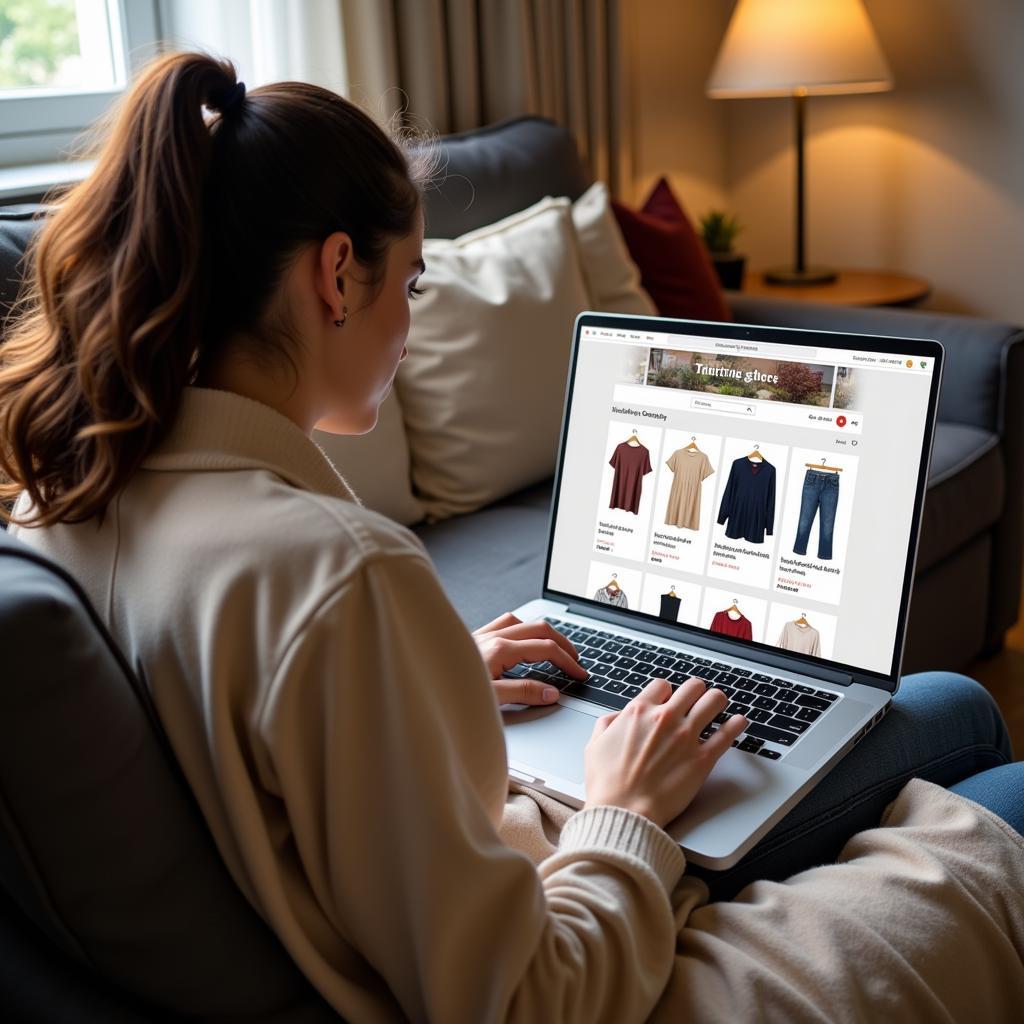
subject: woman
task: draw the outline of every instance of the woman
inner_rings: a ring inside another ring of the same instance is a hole
[[[579,813],[519,794],[510,803],[496,696],[541,701],[543,694],[510,692],[500,672],[519,661],[549,659],[582,677],[572,644],[545,625],[504,618],[470,636],[449,604],[418,540],[406,530],[363,508],[309,437],[315,425],[351,434],[370,430],[405,350],[411,297],[422,269],[421,169],[349,102],[310,85],[278,84],[246,94],[229,63],[184,53],[156,61],[128,94],[94,172],[49,220],[38,243],[30,304],[0,355],[0,437],[18,537],[62,561],[77,575],[132,661],[144,671],[166,729],[232,874],[310,979],[345,1019],[637,1021],[655,1012],[669,1018],[749,1016],[755,992],[771,995],[764,1016],[834,1018],[838,999],[867,1012],[903,990],[911,1008],[986,1006],[998,1019],[1024,997],[1020,952],[1024,947],[1024,840],[999,816],[929,783],[912,782],[889,811],[889,826],[857,837],[859,855],[783,883],[759,882],[739,900],[702,906],[708,891],[661,828],[688,804],[743,722],[735,717],[703,745],[697,736],[725,702],[696,679],[677,688],[655,679],[626,710],[599,720],[586,757],[587,807]],[[1004,732],[988,700],[955,681],[946,685],[962,695],[941,722],[965,715],[993,765],[1010,759]],[[949,990],[946,963],[956,954],[984,995]],[[963,762],[961,777],[986,764],[980,755]],[[501,828],[541,863],[502,841]],[[962,728],[943,744],[961,746]]]

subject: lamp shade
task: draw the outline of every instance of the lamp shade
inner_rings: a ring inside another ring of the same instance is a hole
[[[886,91],[892,86],[891,74],[861,0],[738,0],[707,86],[707,95],[717,98]]]

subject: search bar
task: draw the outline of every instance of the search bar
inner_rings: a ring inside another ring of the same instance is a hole
[[[695,410],[716,412],[747,416],[756,416],[756,405],[752,402],[732,401],[721,399],[694,397],[691,402],[691,408]]]
[[[763,342],[726,340],[714,340],[711,350],[734,353],[750,358],[767,357],[780,357],[784,360],[802,362],[811,361],[818,356],[817,348]]]

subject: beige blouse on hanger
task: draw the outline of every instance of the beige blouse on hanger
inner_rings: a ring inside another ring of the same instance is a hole
[[[695,531],[699,529],[702,481],[715,472],[707,455],[698,449],[679,448],[667,461],[666,465],[673,473],[673,482],[666,511],[665,524]]]

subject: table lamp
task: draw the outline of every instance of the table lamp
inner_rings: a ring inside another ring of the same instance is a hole
[[[891,74],[861,0],[738,0],[706,88],[711,98],[731,98],[792,96],[794,100],[796,151],[795,265],[771,270],[764,275],[766,281],[777,284],[821,284],[835,279],[836,272],[827,268],[808,266],[805,261],[804,148],[806,96],[882,91],[892,88]]]

